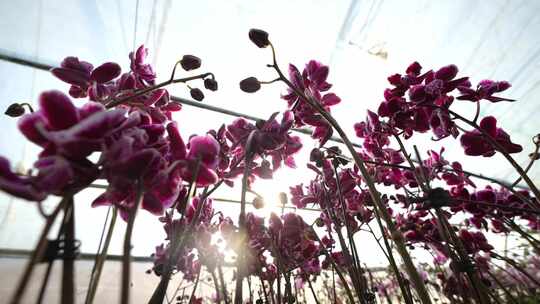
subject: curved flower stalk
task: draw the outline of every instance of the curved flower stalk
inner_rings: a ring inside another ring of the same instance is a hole
[[[399,231],[397,230],[393,221],[382,201],[380,194],[367,170],[364,162],[357,153],[352,143],[344,131],[337,122],[324,107],[325,105],[309,90],[302,91],[302,87],[298,87],[294,85],[294,77],[292,81],[284,75],[277,64],[274,47],[270,42],[266,33],[265,45],[270,46],[273,54],[273,63],[268,66],[272,68],[277,72],[280,81],[283,81],[296,96],[319,116],[318,120],[328,124],[338,133],[352,156],[356,165],[359,169],[362,176],[368,187],[369,191],[374,203],[376,218],[384,220],[398,251],[404,262],[408,273],[411,279],[414,283],[422,303],[431,303],[430,298],[422,280],[419,275],[405,246],[403,237]],[[320,87],[316,85],[321,82],[314,81],[315,88],[320,90]],[[319,79],[325,80],[326,76]],[[295,77],[300,76],[295,73]],[[259,30],[251,30],[256,31],[264,32]]]
[[[474,131],[463,131],[461,141],[466,154],[490,156],[497,151],[505,155],[528,184],[525,170],[516,167],[509,154],[522,151],[522,147],[512,142],[509,135],[496,125],[495,117],[484,117],[477,127],[478,111],[472,122],[449,109],[454,99],[450,93],[459,90],[458,100],[469,100],[477,103],[481,100],[496,102],[513,100],[495,96],[511,86],[506,82],[482,81],[474,91],[467,77],[457,78],[458,68],[452,65],[421,74],[421,66],[414,62],[407,70],[405,75],[395,74],[388,78],[394,87],[385,91],[385,101],[381,103],[377,114],[368,111],[368,120],[354,126],[358,136],[364,139],[363,149],[358,154],[328,111],[330,106],[340,101],[325,91],[331,87],[326,81],[329,69],[314,61],[309,62],[302,74],[292,65],[289,70],[289,79],[285,77],[277,65],[273,46],[268,39],[268,34],[260,30],[251,30],[250,39],[259,47],[271,46],[274,56],[274,63],[268,66],[275,69],[279,76],[275,81],[263,82],[251,77],[241,82],[240,88],[247,92],[255,92],[263,85],[280,80],[288,85],[288,93],[284,96],[295,116],[295,123],[300,126],[312,121],[311,126],[325,128],[327,121],[341,136],[352,155],[362,180],[366,183],[373,202],[375,219],[381,216],[385,221],[390,234],[397,239],[396,245],[405,262],[406,268],[415,287],[423,301],[429,301],[429,297],[422,286],[422,282],[412,265],[400,236],[401,224],[394,225],[385,206],[388,202],[387,195],[383,201],[374,187],[375,183],[394,186],[395,190],[404,190],[405,193],[390,197],[391,201],[403,203],[405,207],[412,207],[419,202],[418,209],[419,220],[429,215],[428,209],[451,208],[452,213],[473,211],[471,220],[479,229],[483,212],[477,210],[484,209],[493,219],[492,223],[494,231],[502,232],[514,220],[505,218],[503,214],[528,220],[532,226],[538,219],[537,212],[538,200],[525,191],[516,191],[513,186],[503,185],[507,194],[500,197],[503,201],[493,200],[489,202],[483,197],[461,197],[467,187],[476,187],[458,162],[449,163],[442,157],[442,153],[430,152],[430,159],[424,163],[419,157],[420,166],[415,166],[401,144],[399,149],[390,148],[391,139],[402,135],[407,140],[416,133],[424,133],[431,130],[436,141],[449,136],[458,137],[463,129],[454,122],[460,120],[474,127]],[[428,240],[439,250],[452,253],[441,244],[449,244],[455,248],[460,260],[469,261],[466,241],[455,235],[443,212],[437,211],[443,225],[436,220],[431,224],[435,237],[446,230],[443,239]],[[291,189],[293,203],[299,207],[304,207],[310,203],[318,203],[324,211],[324,192],[312,183],[309,189],[312,194],[304,195],[302,185]],[[312,153],[312,160],[324,171],[324,163],[320,152]],[[451,189],[447,191],[441,188],[431,189],[431,181],[443,181]],[[488,301],[485,287],[480,287],[479,301],[484,302]],[[315,131],[312,137],[320,139],[322,146],[326,139],[322,132]],[[473,286],[481,284],[473,272],[469,272],[474,281]],[[417,233],[407,232],[408,241],[417,237]],[[355,225],[348,224],[346,215],[343,219],[348,230]],[[321,221],[332,219],[332,215],[326,214]],[[534,237],[526,236],[527,240],[534,244]],[[345,247],[344,239],[340,238],[341,248]],[[513,224],[514,230],[520,231],[518,226]],[[326,102],[328,97],[337,102]],[[457,206],[467,206],[468,211]],[[400,165],[406,161],[410,166]],[[538,191],[530,186],[534,194]],[[505,202],[505,197],[511,201]]]

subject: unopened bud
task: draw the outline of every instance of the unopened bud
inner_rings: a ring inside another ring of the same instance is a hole
[[[333,146],[328,148],[327,149],[328,152],[333,154],[338,155],[342,154],[342,153],[341,149],[337,146]]]
[[[447,66],[443,67],[436,72],[435,73],[435,77],[436,79],[440,79],[444,81],[449,81],[456,77],[458,70],[457,66],[452,64]]]
[[[448,191],[447,191],[442,188],[439,187],[432,189],[427,193],[427,198],[429,201],[431,206],[437,208],[441,207],[446,206],[451,203],[452,199]]]
[[[249,32],[249,39],[256,45],[260,48],[264,48],[267,47],[270,43],[268,37],[269,36],[267,32],[259,29],[251,29]]]
[[[264,200],[260,197],[256,196],[258,197],[255,197],[252,203],[255,209],[260,209],[264,207]]]
[[[280,192],[279,195],[280,204],[283,206],[285,206],[287,204],[288,198],[286,193],[282,192]]]
[[[310,161],[314,162],[317,167],[322,167],[324,158],[324,156],[320,149],[316,148],[315,148],[311,151],[310,156]]]
[[[202,91],[200,89],[196,88],[192,88],[190,91],[190,94],[192,98],[198,101],[202,101],[204,99],[204,95]]]
[[[204,80],[204,87],[209,90],[214,91],[216,91],[218,89],[218,85],[217,81],[211,78],[208,78]]]
[[[183,69],[187,71],[198,69],[201,65],[201,60],[197,57],[193,55],[184,55],[180,63]]]
[[[17,103],[13,103],[6,109],[5,114],[11,117],[17,117],[21,116],[25,113],[25,109],[24,108],[21,104]]]
[[[245,92],[249,93],[253,93],[257,91],[261,88],[261,84],[256,77],[248,77],[240,82],[240,89]]]

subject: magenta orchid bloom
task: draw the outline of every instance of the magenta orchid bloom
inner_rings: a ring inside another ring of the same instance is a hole
[[[252,124],[241,118],[236,120],[231,124],[226,127],[225,137],[232,143],[230,148],[232,159],[230,165],[231,169],[227,176],[234,177],[242,173],[245,166],[249,166],[251,173],[261,178],[271,178],[274,171],[280,168],[283,162],[288,167],[292,168],[296,167],[293,156],[303,147],[299,136],[292,136],[290,133],[293,123],[293,116],[291,111],[285,111],[279,123],[275,118],[279,113],[275,113],[266,121],[261,121],[256,124]],[[250,160],[245,164],[246,153],[248,153]],[[245,150],[247,146],[249,151]]]
[[[330,111],[331,107],[341,102],[341,99],[333,93],[323,93],[330,89],[332,85],[327,82],[327,78],[329,73],[329,68],[317,61],[311,59],[306,65],[301,75],[297,67],[291,64],[289,67],[289,77],[291,82],[296,89],[310,96],[323,107],[326,111]],[[308,125],[314,127],[312,137],[319,140],[321,147],[332,136],[333,130],[330,126],[320,115],[316,113],[314,109],[297,95],[293,90],[289,88],[286,95],[282,96],[288,103],[289,108],[293,109],[296,126]]]
[[[511,87],[510,83],[503,81],[482,80],[479,83],[476,90],[470,88],[471,84],[468,82],[463,85],[458,87],[458,90],[463,94],[456,99],[463,100],[467,100],[475,102],[485,99],[491,102],[510,101],[514,101],[516,100],[494,96],[492,96],[496,93],[503,92]]]
[[[86,158],[94,152],[100,151],[107,138],[129,126],[129,121],[124,110],[105,111],[104,107],[98,104],[90,103],[77,109],[63,93],[56,91],[48,91],[40,95],[40,110],[23,116],[19,122],[19,128],[26,138],[43,148],[39,159],[34,165],[38,172],[35,176],[12,178],[12,182],[18,181],[19,185],[33,188],[25,198],[29,198],[33,200],[42,200],[48,194],[59,194],[84,188],[100,175],[98,167]]]
[[[474,130],[463,134],[460,140],[466,155],[489,157],[495,155],[495,147],[488,142],[485,137],[486,135],[503,147],[507,153],[517,153],[523,150],[521,146],[511,142],[509,134],[502,129],[497,127],[497,122],[495,118],[491,116],[489,116],[482,119],[480,123],[480,129],[487,135],[483,134],[478,130]]]
[[[19,176],[11,170],[9,161],[5,157],[0,157],[0,189],[8,193],[17,197],[32,201],[41,201],[45,199],[47,194],[36,187],[33,182],[33,178],[27,178]]]
[[[83,98],[88,96],[90,100],[97,101],[107,97],[112,93],[113,84],[111,81],[118,77],[122,71],[118,64],[111,62],[105,63],[94,69],[93,65],[85,61],[81,61],[76,57],[67,57],[62,62],[60,67],[51,69],[51,72],[59,79],[70,84],[69,94],[75,98]]]
[[[196,177],[196,182],[198,186],[206,186],[215,183],[218,177],[215,170],[219,162],[219,154],[220,146],[216,139],[210,135],[200,136],[195,136],[190,139],[188,145],[186,146],[180,135],[176,123],[171,123],[167,125],[167,132],[169,137],[171,152],[170,156],[172,161],[176,162],[175,168],[179,170],[181,177],[187,181],[192,181]]]

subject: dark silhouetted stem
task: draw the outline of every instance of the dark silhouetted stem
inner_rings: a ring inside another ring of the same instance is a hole
[[[46,272],[43,278],[42,279],[42,283],[39,294],[38,298],[39,299],[35,302],[39,304],[43,303],[43,301],[45,294],[46,288],[48,284],[50,276],[50,275],[54,261],[55,260],[50,260],[47,266]]]
[[[198,271],[194,286],[191,293],[188,303],[194,303],[195,298],[195,294],[199,283],[200,278],[201,268],[199,268],[199,271]]]
[[[496,276],[489,271],[486,271],[486,272],[491,279],[502,289],[506,296],[509,301],[510,302],[514,304],[518,304],[517,300],[515,298],[509,291],[500,281]]]
[[[34,111],[33,106],[28,103],[22,103],[19,105],[24,106],[26,106],[28,108],[29,112],[33,113]]]
[[[211,271],[209,271],[212,277],[212,278],[214,284],[216,295],[216,297],[217,303],[221,303],[221,293],[220,288],[217,277],[215,273],[215,269]]]
[[[226,283],[224,279],[223,271],[221,265],[218,265],[218,274],[220,282],[222,292],[224,300],[225,303],[228,304],[229,303],[228,299],[228,295],[227,290]]]
[[[537,156],[539,152],[540,148],[540,133],[533,138],[533,142],[535,145],[535,149],[530,158],[531,158],[527,166],[524,170],[525,173],[529,173],[528,172],[531,168],[536,160],[537,160]],[[519,177],[512,183],[511,187],[512,187],[516,186],[521,180],[522,178],[521,176]]]
[[[516,262],[512,259],[510,258],[506,258],[495,253],[491,253],[492,256],[499,259],[504,261],[512,266],[526,277],[533,283],[538,287],[540,288],[540,282],[524,269]]]
[[[46,271],[46,273],[42,279],[42,285],[40,289],[38,300],[35,302],[39,304],[43,303],[43,301],[48,283],[49,283],[49,279],[53,264],[54,264],[54,259],[51,259],[48,263]],[[63,236],[65,229],[65,223],[67,219],[67,218],[64,213],[64,216],[59,230],[57,236],[57,241],[61,240]]]
[[[355,245],[353,237],[347,216],[347,213],[340,182],[339,175],[337,170],[337,166],[333,160],[332,162],[333,172],[335,176],[337,192],[338,199],[342,213],[343,219],[349,241],[350,253],[348,249],[343,238],[339,224],[341,223],[336,223],[336,230],[338,233],[338,237],[341,243],[342,249],[346,256],[352,263],[351,267],[349,267],[351,279],[355,288],[356,295],[360,299],[360,303],[365,303],[365,300],[363,296],[366,291],[366,286],[361,281],[361,277],[360,273],[361,269],[360,263],[355,253]]]
[[[131,247],[132,249],[131,241],[135,219],[138,209],[142,202],[144,196],[143,193],[143,186],[141,181],[137,181],[137,194],[136,199],[134,204],[129,211],[127,226],[125,235],[123,248],[122,269],[121,294],[121,304],[128,304],[130,301],[131,268]]]
[[[239,220],[239,236],[240,240],[239,244],[237,262],[236,261],[237,267],[236,282],[234,304],[242,304],[243,299],[242,290],[243,292],[244,262],[243,256],[245,251],[247,232],[245,228],[246,206],[246,196],[248,184],[249,173],[249,162],[251,161],[252,151],[252,143],[256,131],[252,131],[249,135],[246,142],[244,161],[244,170],[242,179],[241,202]]]
[[[63,271],[62,275],[61,302],[63,304],[71,304],[75,303],[75,279],[74,275],[75,271],[74,265],[75,255],[75,214],[73,201],[73,197],[69,197],[65,210],[67,219],[65,223],[64,245],[65,244],[64,250]]]
[[[172,248],[162,274],[158,285],[154,291],[148,303],[151,304],[162,304],[165,297],[168,286],[172,272],[174,263],[178,258],[178,256],[186,238],[190,236],[191,232],[195,225],[198,221],[199,217],[207,198],[224,182],[221,180],[217,183],[216,183],[212,189],[204,192],[202,196],[199,204],[196,211],[194,218],[184,232],[180,237],[177,242],[173,240],[171,243]],[[189,199],[189,194],[186,198],[186,207]],[[197,171],[195,175],[196,177],[198,172]]]
[[[479,131],[484,137],[497,151],[501,153],[514,168],[523,179],[529,187],[534,194],[536,198],[540,200],[540,191],[538,188],[523,169],[513,158],[506,150],[501,144],[500,144],[478,125],[474,122],[469,120],[455,112],[450,110],[447,111],[453,115],[457,118],[462,121]]]
[[[508,225],[515,231],[519,234],[534,247],[534,249],[540,252],[540,241],[535,238],[530,234],[525,231],[515,223],[511,220],[509,219],[504,222]]]
[[[201,79],[205,78],[209,76],[213,77],[213,73],[204,73],[202,74],[188,77],[177,79],[171,79],[150,87],[136,91],[135,91],[133,95],[129,95],[121,98],[112,100],[106,104],[106,108],[112,108],[119,105],[123,104],[131,99],[138,97],[151,92],[158,89],[169,85],[175,83],[185,83],[192,80]]]
[[[108,250],[111,241],[118,212],[116,208],[112,207],[113,208],[113,212],[105,240],[103,247],[100,254],[96,259],[95,272],[91,279],[85,304],[89,304],[93,303],[94,298],[98,288],[102,270],[107,257]]]
[[[315,290],[313,288],[311,280],[308,277],[308,285],[310,289],[313,296],[314,300],[316,304],[319,304],[318,298],[317,298]]]
[[[32,253],[29,260],[26,265],[23,274],[18,282],[17,287],[10,301],[11,304],[15,304],[20,303],[26,289],[28,283],[33,272],[35,264],[41,259],[45,251],[47,244],[47,236],[59,213],[65,206],[68,202],[68,198],[63,198],[59,204],[50,215],[46,218],[46,222],[40,236],[35,249]]]
[[[321,248],[321,250],[326,257],[328,259],[335,270],[342,283],[350,302],[355,303],[354,297],[346,280],[343,274],[343,270],[340,267],[335,261],[331,254],[330,255],[326,249],[327,248]],[[323,243],[322,242],[318,236],[313,228],[311,228],[313,234],[316,238],[319,243]]]

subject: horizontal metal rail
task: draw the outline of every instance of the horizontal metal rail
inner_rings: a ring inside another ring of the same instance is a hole
[[[321,210],[322,209],[305,207],[303,208],[298,208],[294,206],[288,204],[284,206],[282,205],[277,205],[274,207],[278,208],[282,208],[290,210],[300,210],[309,211],[320,212]],[[223,198],[215,197],[211,197],[211,199],[217,202],[230,203],[235,204],[239,204],[242,203],[238,200]],[[100,189],[107,189],[108,187],[107,185],[99,184],[92,184],[88,187]],[[247,205],[253,205],[253,203],[249,201],[245,201]]]
[[[16,249],[0,249],[0,259],[4,258],[9,259],[9,258],[16,259],[26,259],[32,254],[32,250]],[[94,261],[96,256],[95,254],[84,253],[80,253],[76,260],[83,261]],[[153,262],[153,258],[148,256],[132,256],[132,261],[137,262]],[[124,255],[107,254],[107,261],[122,261]],[[388,268],[382,267],[368,267],[369,271],[373,272],[377,272],[388,271]],[[227,267],[236,268],[236,263],[232,262],[226,262],[221,266]]]
[[[182,104],[223,114],[239,118],[244,118],[253,121],[263,120],[264,119],[247,114],[235,111],[188,99],[176,96],[170,96],[171,99]],[[15,54],[5,51],[7,50],[0,49],[0,60],[9,62],[20,65],[47,71],[60,64],[53,64],[41,62]],[[309,135],[312,133],[308,128],[295,128],[293,131]],[[343,141],[337,137],[331,137],[330,140],[336,142],[343,144]],[[361,147],[359,144],[353,144],[357,147]]]

